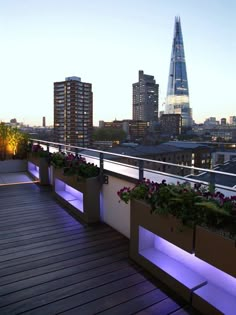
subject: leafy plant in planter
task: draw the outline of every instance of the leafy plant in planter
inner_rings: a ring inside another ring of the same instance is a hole
[[[77,218],[81,219],[87,223],[92,223],[99,222],[100,218],[100,189],[101,183],[98,177],[100,170],[98,167],[91,163],[87,163],[85,159],[80,155],[69,153],[69,154],[60,152],[52,154],[51,163],[55,168],[53,171],[53,184],[56,197],[68,207],[68,211]],[[66,196],[71,195],[68,200],[64,195],[66,190]],[[67,190],[68,186],[72,189]]]
[[[46,162],[47,160],[48,165],[50,164],[50,160],[51,154],[49,151],[45,150],[44,149],[40,144],[36,144],[34,145],[30,145],[29,147],[29,151],[30,157],[38,159],[41,158],[45,158]]]
[[[68,176],[73,175],[75,175],[79,177],[86,178],[95,177],[99,175],[99,171],[100,171],[98,167],[92,163],[90,163],[86,162],[85,158],[79,155],[75,155],[71,153],[67,154],[60,152],[56,152],[58,153],[53,153],[51,157],[51,165],[52,165],[56,168],[63,168],[63,174]]]
[[[230,237],[235,239],[236,233],[236,196],[230,197],[231,198],[225,197],[222,193],[214,191],[214,187],[198,184],[193,187],[188,183],[168,184],[164,181],[158,183],[145,179],[143,181],[139,181],[133,188],[125,187],[118,191],[117,193],[121,200],[127,203],[133,199],[143,200],[151,206],[151,213],[157,213],[162,215],[166,215],[170,214],[181,220],[182,224],[184,225],[193,227],[197,225],[207,227],[214,230],[218,230]]]
[[[50,165],[51,165],[56,168],[56,169],[65,167],[66,165],[66,157],[65,153],[61,152],[54,152],[56,153],[52,153],[50,157]]]

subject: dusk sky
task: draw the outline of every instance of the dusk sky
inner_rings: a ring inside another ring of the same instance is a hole
[[[236,18],[236,0],[228,0],[124,0],[0,0],[0,37],[1,41],[0,60],[0,76],[1,98],[0,121],[8,121],[14,117],[20,122],[32,125],[42,125],[42,116],[46,116],[47,125],[53,125],[53,82],[62,81],[69,76],[80,76],[82,81],[92,83],[94,96],[94,125],[98,125],[99,120],[132,119],[132,83],[138,82],[138,71],[142,70],[147,74],[153,75],[160,86],[159,110],[164,110],[169,68],[175,16],[180,16],[182,28],[190,96],[190,105],[193,110],[193,119],[198,123],[211,116],[218,118],[236,116],[236,98],[234,94],[236,87]]]

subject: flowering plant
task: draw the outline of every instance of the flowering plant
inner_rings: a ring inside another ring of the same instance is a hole
[[[193,188],[189,183],[167,184],[165,180],[159,183],[145,179],[138,182],[133,188],[125,187],[118,191],[117,193],[120,199],[126,203],[133,199],[138,199],[147,202],[151,207],[151,212],[166,215],[170,214],[176,217],[182,221],[183,225],[187,225],[191,226],[200,225],[220,229],[227,229],[231,235],[236,235],[236,196],[230,197],[226,197],[221,193],[215,191],[214,187],[199,184],[195,184]]]
[[[56,168],[63,168],[64,174],[65,175],[77,175],[85,178],[94,177],[98,176],[100,171],[98,167],[92,163],[89,163],[85,161],[87,160],[80,155],[79,155],[71,153],[56,152],[51,155],[51,165],[52,165]]]

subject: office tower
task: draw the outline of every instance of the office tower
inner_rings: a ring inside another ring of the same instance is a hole
[[[230,125],[236,125],[236,116],[231,116],[230,115],[229,120]]]
[[[181,134],[182,132],[182,118],[180,114],[164,114],[160,117],[160,121],[161,133],[164,135],[173,136],[177,136]]]
[[[169,73],[167,93],[166,102],[165,114],[180,114],[182,117],[182,124],[183,128],[188,128],[192,126],[192,110],[189,105],[189,93],[187,75],[185,59],[184,47],[181,26],[180,18],[176,16],[175,20],[174,35],[172,47],[170,66]]]
[[[46,127],[46,117],[44,115],[42,118],[42,126],[45,127]]]
[[[226,125],[227,123],[227,122],[226,118],[221,118],[220,122],[221,120],[221,125]]]
[[[133,120],[139,120],[146,121],[150,122],[158,120],[159,92],[159,86],[156,82],[153,76],[145,74],[141,69],[139,72],[139,81],[133,84]]]
[[[73,76],[65,78],[65,81],[54,83],[54,129],[56,141],[69,145],[88,147],[91,145],[93,122],[93,101],[92,84],[82,82],[80,77]]]

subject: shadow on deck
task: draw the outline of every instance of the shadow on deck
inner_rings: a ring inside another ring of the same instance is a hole
[[[0,286],[0,314],[38,314],[42,315],[53,314],[122,314],[172,314],[176,315],[195,314],[189,306],[169,292],[163,285],[155,281],[140,268],[128,259],[128,240],[120,234],[105,224],[101,224],[94,226],[87,226],[77,221],[66,212],[55,200],[49,188],[40,187],[36,184],[29,183],[20,185],[0,186]]]

